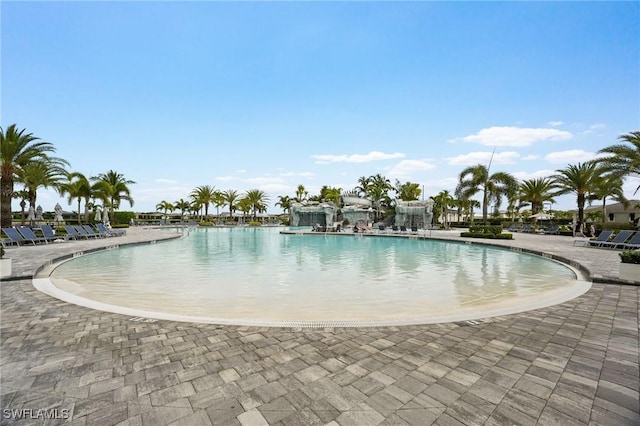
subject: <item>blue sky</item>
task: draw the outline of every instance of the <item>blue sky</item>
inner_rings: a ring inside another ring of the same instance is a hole
[[[495,148],[492,170],[509,172],[521,179],[548,176],[569,164],[593,159],[599,149],[617,142],[618,135],[640,129],[640,5],[636,2],[91,2],[1,2],[2,31],[1,126],[14,123],[57,147],[57,154],[71,162],[71,169],[89,176],[113,169],[137,182],[132,188],[136,211],[154,211],[156,203],[186,198],[196,186],[210,184],[221,190],[262,189],[270,195],[273,213],[278,195],[292,195],[301,183],[315,195],[323,184],[351,190],[359,177],[377,174],[423,185],[427,197],[445,189],[454,190],[459,172],[469,165],[486,164]],[[40,190],[37,202],[50,211],[59,198],[52,191]],[[555,208],[574,209],[573,197],[560,197]],[[638,182],[628,181],[625,188],[630,198]]]

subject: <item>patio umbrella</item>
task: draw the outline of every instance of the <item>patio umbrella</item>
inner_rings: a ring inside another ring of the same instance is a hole
[[[96,208],[96,211],[95,218],[94,218],[96,222],[100,222],[102,221],[102,217],[100,208]]]
[[[62,222],[64,221],[62,213],[62,208],[58,202],[54,208],[55,214],[55,221],[58,222]]]
[[[35,210],[32,206],[30,207],[29,208],[28,214],[28,218],[30,221],[34,221],[35,219]]]
[[[43,209],[39,204],[36,209],[36,220],[41,221],[43,220]]]
[[[108,224],[110,221],[109,222],[109,217],[108,210],[105,208],[103,212],[103,222],[104,224]]]

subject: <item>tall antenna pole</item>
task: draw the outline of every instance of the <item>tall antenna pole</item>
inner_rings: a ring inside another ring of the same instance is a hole
[[[492,154],[490,158],[490,159],[487,170],[489,175],[490,169],[495,152],[497,148],[497,147],[498,146],[494,147]]]

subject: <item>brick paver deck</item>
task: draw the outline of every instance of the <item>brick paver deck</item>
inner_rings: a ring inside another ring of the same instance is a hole
[[[463,323],[371,328],[289,329],[206,325],[150,320],[92,310],[54,299],[35,290],[29,278],[1,282],[1,424],[142,425],[377,425],[509,425],[546,424],[640,425],[639,380],[639,312],[640,286],[608,284],[617,280],[617,254],[613,251],[573,246],[571,238],[517,234],[515,240],[501,244],[542,252],[580,265],[597,283],[583,296],[562,304],[538,310],[495,318],[473,325]],[[10,249],[16,275],[28,277],[51,258],[112,244],[159,239],[171,235],[165,232],[131,229],[126,237]],[[451,233],[434,233],[432,237],[457,238]],[[46,414],[61,418],[44,420]],[[19,415],[33,418],[16,420]]]

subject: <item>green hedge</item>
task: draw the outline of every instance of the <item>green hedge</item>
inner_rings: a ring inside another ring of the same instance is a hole
[[[624,251],[620,253],[619,254],[622,263],[635,264],[640,264],[640,249],[635,249],[637,250],[632,250]]]
[[[501,234],[503,229],[501,225],[482,225],[478,226],[473,226],[469,227],[469,232],[473,234],[491,234],[496,235]]]

